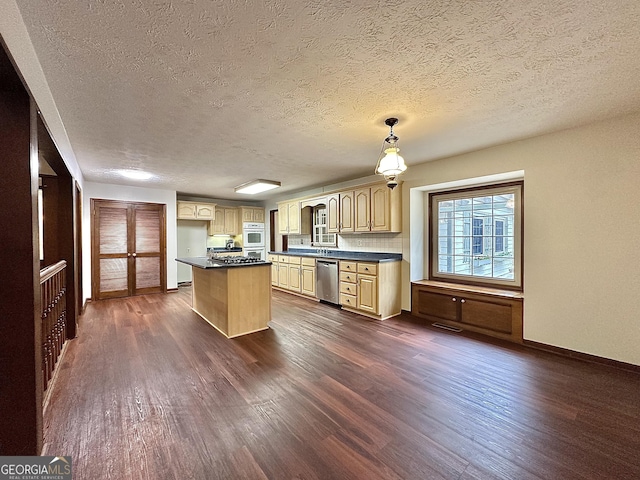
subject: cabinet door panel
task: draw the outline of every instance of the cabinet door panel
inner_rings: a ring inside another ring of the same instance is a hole
[[[378,299],[377,295],[378,291],[377,281],[377,277],[362,275],[358,275],[358,290],[357,297],[358,309],[377,314],[378,312]]]
[[[340,232],[354,232],[355,227],[354,220],[354,192],[344,192],[340,194]]]
[[[390,224],[390,189],[385,185],[381,186],[371,188],[371,231],[389,231],[391,227]]]
[[[231,209],[227,208],[224,215],[224,233],[230,235],[236,235],[238,232],[238,224],[237,217],[238,213],[235,208]]]
[[[284,235],[288,234],[289,226],[289,217],[288,204],[278,204],[278,225],[279,233]]]
[[[178,202],[177,207],[177,219],[196,219],[197,213],[196,208],[196,204],[183,202]]]
[[[338,233],[340,230],[339,205],[339,194],[329,195],[327,198],[327,228],[329,233]]]
[[[289,285],[288,278],[289,273],[288,264],[279,264],[278,271],[278,286],[282,288],[288,288]]]
[[[291,202],[288,207],[288,211],[289,233],[292,234],[300,234],[300,213],[299,202]]]
[[[307,295],[314,296],[316,295],[316,267],[303,267],[302,272],[302,282],[301,289],[302,293]]]
[[[461,303],[461,321],[468,324],[501,332],[507,333],[511,333],[512,329],[512,309],[510,305],[487,301],[480,301],[467,298],[464,298],[464,303]]]
[[[196,215],[198,219],[205,220],[213,220],[214,216],[214,207],[211,205],[197,205],[196,208],[197,210]]]
[[[299,292],[301,291],[300,265],[289,265],[289,289],[293,291]]]
[[[271,268],[271,284],[274,286],[278,286],[278,264],[276,263],[272,263]],[[272,261],[271,259],[268,261]]]
[[[265,219],[265,211],[262,209],[254,209],[253,212],[253,222],[262,223],[264,223]]]
[[[370,189],[366,189],[356,190],[354,194],[355,200],[355,231],[359,232],[362,231],[370,231]]]
[[[417,305],[419,314],[426,315],[452,321],[458,321],[457,309],[458,305],[457,298],[452,295],[435,293],[424,291],[417,291]],[[456,301],[451,300],[455,297]]]

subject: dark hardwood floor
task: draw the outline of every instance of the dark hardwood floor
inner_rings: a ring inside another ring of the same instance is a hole
[[[79,338],[69,343],[45,415],[45,455],[72,455],[75,480],[116,479],[546,479],[640,479],[640,375],[606,366],[588,363],[493,340],[484,341],[424,326],[408,315],[380,322],[280,292],[274,292],[271,329],[228,341],[190,310],[190,289],[181,287],[179,292],[91,302],[83,315]]]

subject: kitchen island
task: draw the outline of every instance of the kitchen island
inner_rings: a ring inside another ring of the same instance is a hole
[[[231,338],[267,329],[271,318],[271,263],[262,261],[246,263],[225,263],[220,260],[211,260],[206,257],[191,257],[187,258],[177,258],[176,261],[192,266],[192,309],[225,336]]]

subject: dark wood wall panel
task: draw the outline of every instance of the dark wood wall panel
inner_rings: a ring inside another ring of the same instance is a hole
[[[31,169],[31,157],[37,155],[36,116],[36,106],[30,104],[30,100],[0,42],[0,268],[4,280],[0,291],[0,455],[39,455],[42,444],[42,362],[40,329],[39,260],[37,208],[38,172]]]

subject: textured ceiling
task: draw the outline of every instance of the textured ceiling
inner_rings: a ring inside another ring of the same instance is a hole
[[[387,128],[382,121],[391,115],[401,119],[395,130],[405,158],[410,165],[640,110],[640,3],[636,0],[423,1],[419,0],[227,1],[143,1],[16,0],[79,165],[87,181],[141,185],[118,177],[113,170],[124,168],[144,169],[156,176],[142,185],[202,196],[235,199],[248,197],[234,194],[233,186],[257,178],[281,180],[283,187],[270,195],[372,174]]]

